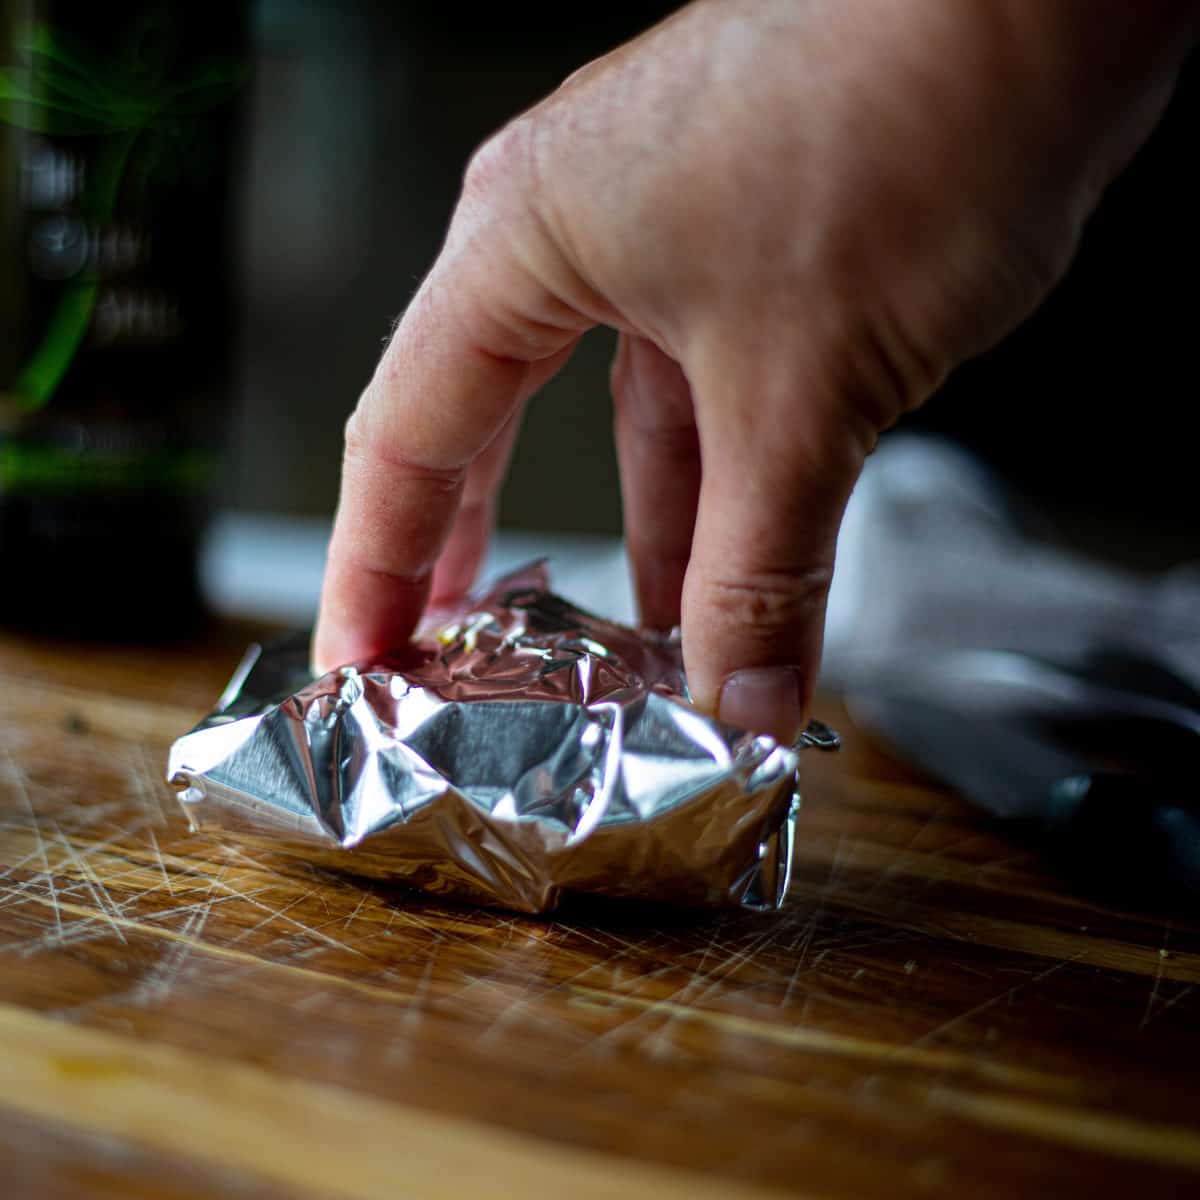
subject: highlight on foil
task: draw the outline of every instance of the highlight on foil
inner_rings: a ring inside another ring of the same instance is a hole
[[[504,577],[454,610],[430,613],[410,645],[377,661],[352,664],[313,680],[309,673],[307,634],[250,650],[209,717],[173,745],[167,773],[194,828],[220,831],[247,846],[378,879],[401,881],[432,892],[526,912],[547,911],[569,892],[707,906],[778,907],[786,893],[799,808],[798,767],[804,747],[835,748],[837,735],[815,722],[795,747],[730,727],[700,713],[689,703],[677,638],[633,629],[593,616],[551,592],[540,562]]]

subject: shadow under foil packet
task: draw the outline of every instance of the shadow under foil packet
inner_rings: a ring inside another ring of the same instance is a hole
[[[308,635],[250,649],[212,715],[173,744],[167,769],[194,829],[224,830],[251,851],[257,846],[365,877],[403,882],[427,891],[525,912],[547,911],[568,891],[686,905],[777,909],[787,890],[798,801],[797,772],[802,747],[836,748],[836,734],[814,722],[793,748],[725,725],[698,712],[687,700],[678,639],[634,630],[589,614],[550,592],[540,562],[507,576],[450,611],[430,612],[410,645],[388,657],[341,668],[313,681],[308,670]]]

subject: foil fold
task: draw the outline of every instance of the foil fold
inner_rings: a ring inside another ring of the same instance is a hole
[[[569,892],[691,905],[777,909],[787,892],[799,804],[798,766],[804,747],[834,748],[837,735],[815,722],[794,747],[739,730],[703,715],[688,702],[678,639],[628,628],[589,614],[550,592],[540,562],[506,577],[452,611],[430,613],[410,645],[378,661],[350,665],[313,680],[308,670],[308,635],[250,649],[211,715],[172,745],[167,772],[194,829],[223,830],[251,851],[256,847],[366,877],[396,881],[459,899],[526,912],[550,911]]]

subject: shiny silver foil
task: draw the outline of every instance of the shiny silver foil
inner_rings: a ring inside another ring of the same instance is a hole
[[[775,909],[786,894],[799,796],[796,773],[803,746],[836,746],[836,735],[814,722],[795,748],[727,726],[701,714],[688,702],[677,639],[633,630],[588,614],[548,591],[543,567],[536,563],[476,595],[459,610],[428,615],[410,646],[380,661],[344,667],[313,681],[307,669],[307,637],[250,650],[212,715],[171,747],[168,772],[194,828],[226,830],[243,844],[293,853],[313,863],[527,913],[549,910],[569,891],[687,904]]]

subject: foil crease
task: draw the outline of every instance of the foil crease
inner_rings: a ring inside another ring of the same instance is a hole
[[[736,729],[699,713],[688,701],[677,638],[638,631],[595,617],[549,592],[543,564],[533,564],[477,594],[457,611],[430,613],[408,647],[378,661],[349,665],[313,680],[308,670],[308,637],[299,635],[265,648],[252,646],[212,714],[172,746],[167,772],[194,829],[225,830],[250,850],[257,846],[366,877],[404,882],[427,891],[525,912],[547,912],[567,893],[587,893],[691,905],[776,909],[787,891],[799,803],[797,772],[803,746],[835,747],[837,736],[815,722],[794,747]]]

